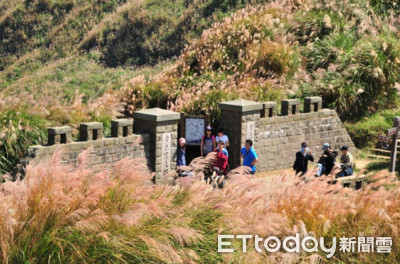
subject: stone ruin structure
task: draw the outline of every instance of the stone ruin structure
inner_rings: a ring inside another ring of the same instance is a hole
[[[351,151],[355,151],[354,145],[335,110],[322,109],[322,97],[306,97],[304,101],[304,111],[300,113],[300,101],[296,99],[282,101],[279,116],[276,102],[255,102],[242,99],[220,103],[221,117],[221,125],[230,139],[229,160],[231,168],[241,165],[240,149],[246,139],[253,139],[254,147],[259,156],[258,171],[272,170],[291,167],[294,161],[295,154],[300,148],[301,142],[307,141],[314,153],[319,153],[324,142],[328,142],[336,149],[343,145],[348,145]],[[22,172],[25,165],[32,162],[37,162],[50,156],[58,150],[62,150],[62,162],[72,164],[77,163],[77,157],[81,151],[93,147],[88,159],[88,165],[93,167],[110,166],[126,157],[136,158],[140,157],[146,159],[150,170],[155,172],[157,182],[161,179],[163,174],[175,169],[176,165],[176,152],[178,136],[178,127],[181,117],[180,113],[158,108],[154,108],[134,112],[133,119],[117,119],[111,121],[111,137],[103,137],[103,123],[93,122],[80,124],[80,132],[78,141],[72,141],[71,127],[67,126],[48,128],[48,144],[30,147],[18,168]]]

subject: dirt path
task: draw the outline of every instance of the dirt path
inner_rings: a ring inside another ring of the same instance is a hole
[[[367,168],[368,165],[372,162],[374,161],[370,159],[357,159],[356,161],[356,165],[357,169],[361,169],[359,170]]]

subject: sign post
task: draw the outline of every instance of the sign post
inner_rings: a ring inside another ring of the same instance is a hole
[[[394,134],[392,134],[392,145],[390,161],[390,166],[389,171],[391,172],[395,172],[396,168],[395,169],[396,165],[397,149],[398,127],[400,124],[400,117],[396,116],[394,119],[393,127],[392,129],[389,129],[388,134],[392,132],[391,130],[395,130],[393,129],[394,127],[396,130]]]

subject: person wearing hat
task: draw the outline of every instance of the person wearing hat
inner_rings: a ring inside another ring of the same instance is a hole
[[[212,135],[212,130],[211,126],[207,126],[205,135],[203,135],[201,142],[201,156],[205,156],[211,152],[215,151],[216,145],[215,137],[216,136]]]
[[[342,146],[340,149],[341,153],[340,160],[340,165],[342,169],[338,176],[340,177],[353,175],[353,168],[354,162],[353,164],[353,159],[352,155],[348,152],[348,146]]]
[[[331,148],[329,143],[324,143],[322,149],[322,151],[324,151]]]
[[[185,155],[186,149],[186,142],[185,138],[180,138],[178,142],[179,142],[178,148],[177,151],[177,167],[184,166],[186,166],[186,159]]]
[[[301,145],[301,149],[300,151],[296,153],[296,159],[294,163],[293,168],[296,172],[296,174],[300,173],[301,171],[301,175],[299,176],[303,176],[308,170],[308,161],[314,162],[314,158],[312,155],[312,151],[308,148],[308,144],[307,142],[303,142]]]

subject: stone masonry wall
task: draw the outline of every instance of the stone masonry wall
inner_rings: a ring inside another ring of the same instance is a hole
[[[230,167],[233,168],[240,166],[242,162],[240,155],[240,150],[244,145],[246,139],[253,139],[253,146],[257,153],[259,158],[257,169],[261,171],[289,168],[292,166],[295,158],[295,153],[300,150],[302,142],[307,141],[314,154],[315,159],[318,159],[321,153],[322,145],[326,142],[330,143],[333,148],[337,150],[344,145],[348,145],[351,153],[357,151],[335,110],[322,109],[322,97],[307,97],[304,101],[304,112],[300,114],[300,102],[298,99],[282,100],[281,114],[277,115],[276,107],[276,102],[257,102],[239,99],[237,100],[220,103],[221,113],[221,124],[224,128],[230,140],[229,157]]]
[[[307,141],[317,160],[320,154],[323,143],[328,142],[336,149],[343,145],[348,145],[351,153],[356,150],[352,141],[337,114],[334,110],[322,109],[322,99],[318,97],[307,97],[304,101],[304,113],[300,113],[300,104],[299,99],[283,100],[281,115],[277,116],[275,102],[255,102],[242,99],[220,103],[221,113],[221,125],[230,139],[229,156],[229,161],[231,169],[241,165],[240,150],[244,145],[246,139],[253,139],[254,147],[259,157],[258,171],[272,170],[291,167],[294,161],[296,152],[300,150],[301,142]],[[149,169],[155,172],[155,182],[162,182],[162,176],[176,168],[176,154],[180,113],[170,111],[158,108],[154,108],[134,112],[133,119],[116,119],[111,122],[111,137],[103,138],[103,123],[94,122],[80,124],[80,141],[72,141],[70,126],[48,128],[48,145],[33,146],[29,150],[16,171],[22,171],[26,163],[37,162],[50,156],[59,149],[63,150],[62,159],[64,163],[75,164],[80,151],[92,148],[88,161],[89,165],[95,168],[110,166],[126,157],[134,158],[139,157],[145,158]]]
[[[315,159],[317,160],[322,151],[322,145],[326,142],[330,143],[333,149],[337,150],[343,145],[348,145],[350,152],[354,152],[355,148],[353,143],[336,112],[333,110],[324,109],[319,112],[305,113],[301,113],[296,115],[286,116],[267,117],[255,121],[255,134],[254,147],[259,157],[258,170],[271,170],[291,167],[295,159],[295,153],[300,150],[302,142],[307,141],[313,153]],[[246,128],[242,133],[247,133]]]
[[[149,134],[133,134],[125,137],[115,138],[105,138],[97,140],[82,142],[78,141],[65,144],[58,144],[49,146],[43,145],[33,146],[29,148],[24,162],[36,163],[53,155],[56,151],[61,150],[62,152],[62,162],[66,164],[75,164],[78,156],[85,149],[92,148],[87,160],[89,166],[95,169],[98,168],[100,169],[102,165],[111,166],[117,162],[127,157],[134,158],[143,158],[149,160],[150,158],[149,145]]]
[[[155,174],[155,181],[163,182],[161,176],[175,169],[176,165],[176,157],[178,122],[180,118],[180,113],[170,111],[157,108],[153,108],[134,112],[135,120],[131,119],[116,119],[111,121],[111,137],[104,139],[103,130],[103,124],[98,122],[81,123],[80,128],[79,141],[72,141],[71,131],[71,127],[67,126],[55,127],[48,128],[48,139],[47,144],[34,146],[30,147],[24,158],[17,167],[12,174],[15,175],[19,172],[23,174],[25,166],[29,163],[35,163],[52,155],[58,150],[62,150],[62,162],[68,164],[76,164],[78,155],[83,151],[89,148],[92,149],[87,160],[88,165],[93,168],[101,168],[105,166],[112,166],[117,162],[127,157],[134,158],[144,158],[147,165]]]

